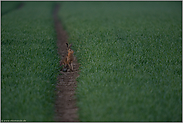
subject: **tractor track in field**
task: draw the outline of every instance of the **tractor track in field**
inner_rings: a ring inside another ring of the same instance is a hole
[[[56,93],[55,112],[55,121],[60,122],[66,121],[67,122],[79,122],[78,116],[77,113],[78,107],[77,109],[76,102],[75,91],[77,84],[76,78],[80,75],[78,73],[79,65],[77,62],[76,57],[73,64],[74,69],[73,72],[64,72],[60,71],[62,75],[58,75],[57,80],[56,89]],[[61,58],[62,59],[67,53],[67,49],[66,45],[67,39],[67,34],[64,30],[59,20],[58,15],[57,16],[60,6],[61,5],[56,4],[53,11],[53,16],[55,28],[57,35],[57,39],[58,53]]]
[[[24,5],[24,3],[20,3],[17,7],[17,9],[21,9]]]
[[[25,4],[21,2],[18,6],[3,13],[1,11],[1,14],[2,16],[8,13],[14,11],[12,10],[17,10],[22,8],[24,5]]]

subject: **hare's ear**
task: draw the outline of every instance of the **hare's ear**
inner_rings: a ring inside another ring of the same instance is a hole
[[[66,43],[66,44],[68,48],[68,43]]]
[[[67,47],[69,48],[73,45],[71,44]]]

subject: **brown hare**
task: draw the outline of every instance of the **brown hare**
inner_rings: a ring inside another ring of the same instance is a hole
[[[65,73],[68,69],[69,68],[72,72],[73,70],[73,63],[72,65],[74,58],[73,53],[75,52],[71,49],[69,48],[73,45],[71,43],[68,47],[68,43],[66,43],[67,47],[68,54],[67,54],[61,62],[61,65],[64,65],[63,70]]]

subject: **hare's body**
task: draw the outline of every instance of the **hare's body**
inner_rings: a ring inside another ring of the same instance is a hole
[[[64,68],[68,68],[73,71],[73,63],[72,65],[74,58],[73,54],[74,52],[71,48],[70,50],[71,44],[68,46],[68,45],[66,42],[68,53],[61,62],[61,65],[64,65]],[[64,70],[64,69],[63,68],[63,70]]]
[[[73,63],[72,65],[74,58],[73,53],[74,53],[72,49],[69,53],[68,51],[67,59],[67,63],[70,69],[73,71]]]

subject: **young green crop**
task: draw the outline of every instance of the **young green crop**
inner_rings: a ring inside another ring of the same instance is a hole
[[[81,64],[80,69],[80,75],[78,79],[77,92],[77,96],[79,111],[79,117],[81,121],[182,121],[182,12],[182,2],[62,2],[62,7],[59,14],[63,24],[69,35],[69,42],[73,44],[73,48],[78,59]]]
[[[55,97],[54,88],[55,90],[56,77],[58,74],[58,60],[56,44],[56,34],[54,30],[54,27],[52,15],[53,3],[51,2],[25,2],[23,8],[8,13],[2,16],[1,21],[1,121],[7,120],[40,121],[53,121],[54,111],[54,103]]]
[[[10,1],[1,1],[1,15],[3,15],[16,9],[21,3],[20,1],[14,1],[16,2]]]

